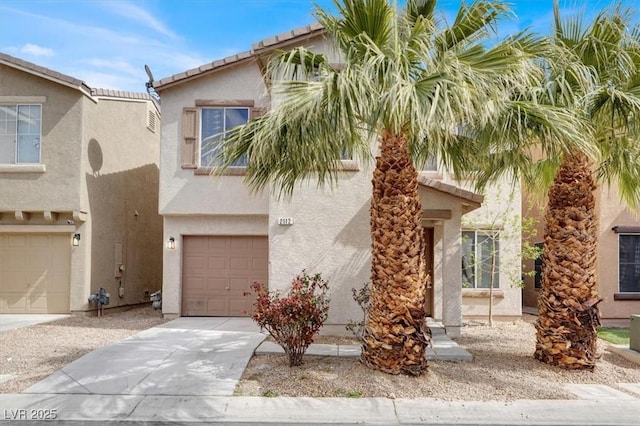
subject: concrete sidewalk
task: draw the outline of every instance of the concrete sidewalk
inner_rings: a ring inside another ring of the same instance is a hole
[[[36,424],[38,416],[48,416],[61,424],[189,424],[225,424],[266,425],[271,424],[322,425],[362,424],[389,425],[595,425],[637,426],[640,418],[640,400],[522,400],[510,402],[488,401],[444,401],[432,399],[340,398],[238,397],[141,395],[13,394],[2,395],[1,402],[3,418],[0,422],[23,419],[19,424]]]
[[[33,325],[43,323],[54,321],[58,319],[69,317],[71,314],[0,314],[0,332]]]
[[[445,334],[445,330],[442,324],[434,322],[430,322],[429,327],[432,333],[432,337],[431,346],[427,348],[426,352],[428,361],[436,360],[441,361],[472,361],[473,357],[467,350],[459,345]],[[306,355],[327,356],[354,357],[359,357],[361,353],[361,345],[311,344],[305,353]],[[267,341],[261,344],[254,352],[258,355],[263,354],[285,354],[284,349],[275,342]]]
[[[630,384],[628,394],[612,393],[608,389],[581,387],[574,390],[579,400],[501,401],[444,401],[432,399],[241,397],[232,396],[237,382],[253,353],[266,337],[251,320],[244,318],[180,318],[92,352],[77,360],[20,394],[0,394],[0,423],[29,424],[47,420],[62,424],[278,424],[437,424],[468,425],[472,424],[571,425],[638,425],[640,417],[640,384]]]

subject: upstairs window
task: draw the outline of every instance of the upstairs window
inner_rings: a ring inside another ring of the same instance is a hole
[[[233,128],[247,123],[249,119],[249,112],[250,108],[244,107],[216,107],[212,108],[201,108],[200,154],[200,167],[210,167],[214,166],[215,157],[220,151],[219,141],[233,129]],[[239,167],[246,167],[248,163],[246,156],[232,163],[232,166]]]
[[[622,293],[640,293],[640,234],[627,234],[623,235],[619,235],[619,291]]]
[[[41,105],[31,104],[14,104],[10,105],[0,105],[0,164],[36,164],[40,163],[42,111]]]
[[[476,230],[478,231],[462,231],[462,284],[464,288],[490,288],[493,282],[493,288],[499,288],[499,236],[497,232]]]

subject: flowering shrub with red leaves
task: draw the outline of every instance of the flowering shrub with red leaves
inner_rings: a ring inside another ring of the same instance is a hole
[[[285,351],[289,359],[289,366],[297,366],[302,364],[302,357],[308,347],[313,341],[313,337],[319,330],[327,319],[329,307],[328,288],[328,283],[321,278],[321,274],[309,275],[303,270],[301,275],[295,278],[289,291],[285,297],[280,297],[279,292],[269,292],[262,283],[254,282],[251,288],[256,292],[257,296],[253,318],[262,328],[266,329],[273,338]]]

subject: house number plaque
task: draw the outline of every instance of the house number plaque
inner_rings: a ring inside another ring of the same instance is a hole
[[[293,225],[293,218],[289,217],[285,217],[287,218],[278,218],[278,225],[285,226]]]

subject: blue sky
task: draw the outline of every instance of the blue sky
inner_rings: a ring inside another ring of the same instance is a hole
[[[188,0],[0,0],[0,51],[81,79],[91,86],[134,91],[144,91],[147,78],[143,68],[146,63],[150,66],[157,80],[238,52],[249,50],[253,42],[313,22],[312,12],[314,4],[334,11],[332,0]],[[551,26],[553,0],[521,0],[510,2],[518,19],[501,23],[500,33],[505,35],[526,28],[546,34]],[[606,1],[560,1],[564,11],[585,9],[587,17],[610,3]],[[455,0],[440,0],[437,7],[451,20],[460,2]]]

